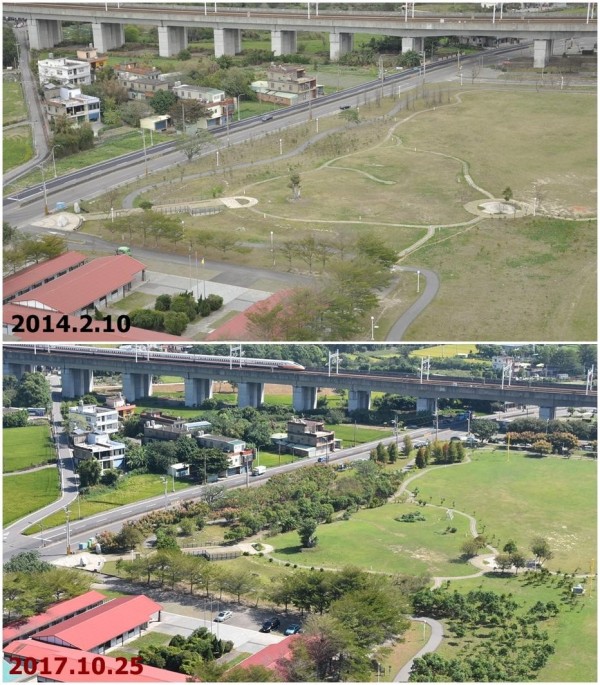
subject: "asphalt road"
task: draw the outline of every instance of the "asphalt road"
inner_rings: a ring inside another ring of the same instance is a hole
[[[394,678],[394,682],[408,682],[414,659],[418,658],[428,653],[435,651],[440,644],[443,638],[443,627],[441,623],[431,618],[418,617],[411,620],[413,620],[425,623],[431,627],[431,634],[427,642],[408,663],[407,662]]]
[[[422,289],[422,293],[418,299],[404,312],[391,328],[386,339],[389,341],[401,341],[408,328],[434,299],[439,289],[440,282],[437,273],[429,269],[420,268],[414,267],[404,266],[402,267],[396,267],[396,271],[419,272],[419,283]]]

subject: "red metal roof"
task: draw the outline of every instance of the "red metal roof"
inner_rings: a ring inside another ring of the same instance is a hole
[[[14,274],[3,279],[3,298],[19,292],[29,287],[66,269],[72,268],[83,262],[87,259],[85,255],[79,252],[71,251],[58,256],[38,264],[32,265],[21,270]]]
[[[145,269],[145,265],[141,262],[128,255],[113,255],[98,258],[38,288],[15,299],[14,302],[40,302],[39,309],[43,306],[55,311],[70,314],[77,312],[91,303],[132,281],[135,275]]]
[[[12,623],[3,628],[3,644],[17,639],[21,636],[30,633],[35,630],[41,630],[50,624],[74,613],[85,610],[96,605],[100,602],[106,601],[106,597],[97,591],[90,591],[77,597],[53,604],[43,613],[24,620]]]
[[[130,662],[123,668],[123,662],[112,657],[30,640],[18,640],[11,643],[4,648],[5,660],[10,654],[24,659],[33,659],[38,662],[46,657],[49,674],[42,676],[56,682],[185,682],[191,677],[179,673],[142,664],[142,672],[135,675],[127,672],[132,668]],[[92,673],[91,663],[95,659],[101,659],[105,671],[99,675]],[[116,674],[119,667],[126,671],[122,676]],[[57,673],[61,665],[63,665],[61,672]],[[39,666],[40,671],[46,664]],[[90,672],[82,674],[83,670]],[[85,662],[79,661],[85,658]],[[66,662],[61,661],[66,658]]]
[[[40,330],[36,332],[30,332],[25,330],[21,333],[11,334],[16,338],[23,341],[56,343],[61,342],[124,342],[138,343],[148,342],[157,343],[186,342],[187,338],[135,327],[131,327],[125,334],[115,331],[107,333],[105,330],[109,322],[93,321],[93,327],[102,329],[97,333],[83,335],[80,329],[83,323],[80,317],[66,315],[56,312],[51,312],[24,306],[13,301],[3,306],[3,323],[7,326],[12,326],[18,321],[12,317],[18,315],[25,317],[32,315],[39,317],[50,316],[50,324],[46,325],[44,320],[40,318]],[[57,322],[65,315],[70,329],[67,333],[62,329],[56,329]],[[115,320],[113,316],[112,328],[115,329]],[[77,328],[77,331],[72,331],[73,327]]]
[[[291,643],[300,636],[292,635],[284,638],[281,642],[269,645],[263,649],[244,660],[238,664],[242,667],[255,666],[262,666],[278,672],[277,662],[283,658],[289,658],[291,655]]]
[[[59,640],[80,650],[90,650],[148,621],[151,615],[161,609],[160,605],[144,595],[117,598],[85,613],[62,622],[38,633],[34,636],[34,640],[42,640],[46,638],[53,638]]]

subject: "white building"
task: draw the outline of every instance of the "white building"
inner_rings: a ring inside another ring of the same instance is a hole
[[[59,97],[55,97],[46,99],[45,107],[49,120],[53,120],[58,117],[64,116],[75,126],[88,122],[100,122],[100,99],[94,96],[83,95],[80,88],[61,86],[60,88]]]
[[[207,118],[199,120],[198,125],[207,128],[218,126],[225,124],[229,115],[230,121],[235,109],[233,98],[227,98],[224,91],[217,89],[199,86],[183,84],[173,86],[173,91],[179,98],[185,108],[185,100],[191,100],[199,102],[203,105],[207,114]]]
[[[62,85],[69,85],[74,86],[91,84],[91,68],[90,63],[83,61],[64,58],[52,58],[38,61],[38,72],[40,84],[51,82],[56,82]]]
[[[126,447],[124,443],[112,440],[106,433],[99,431],[95,431],[87,433],[84,431],[77,431],[72,435],[73,445],[73,457],[77,466],[81,460],[94,459],[100,464],[102,472],[107,469],[122,468]]]
[[[110,434],[117,432],[119,428],[118,421],[118,411],[115,409],[93,405],[84,405],[81,401],[78,406],[69,408],[70,413],[83,418],[89,431],[93,432],[95,431],[103,433]]]

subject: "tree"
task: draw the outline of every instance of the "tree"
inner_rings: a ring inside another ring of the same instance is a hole
[[[426,452],[424,448],[419,448],[415,460],[415,464],[418,469],[424,469],[427,465]]]
[[[471,432],[482,442],[486,442],[498,431],[498,426],[495,421],[483,419],[473,419],[470,424]]]
[[[292,189],[293,195],[293,200],[298,200],[301,195],[301,178],[299,173],[293,172],[290,176],[290,181],[289,179],[288,187]]]
[[[166,333],[179,336],[183,334],[189,322],[187,315],[182,312],[167,311],[164,315],[164,329]]]
[[[480,546],[475,539],[469,539],[462,543],[460,548],[461,552],[461,556],[468,559],[476,556],[479,552]]]
[[[304,519],[299,525],[297,529],[300,539],[302,547],[307,548],[311,548],[317,546],[318,538],[315,534],[317,526],[317,521],[313,519]]]
[[[413,443],[410,435],[406,434],[404,437],[403,442],[403,453],[405,457],[409,457],[411,452],[413,449]]]
[[[87,487],[95,485],[99,482],[101,471],[101,467],[99,461],[94,458],[89,459],[80,460],[76,470],[79,475],[81,487]]]
[[[510,569],[513,565],[511,555],[506,553],[496,555],[495,562],[498,568],[503,572]]]
[[[503,547],[503,552],[507,553],[508,554],[512,554],[517,551],[517,547],[516,543],[512,540],[509,540]]]
[[[37,372],[25,372],[18,385],[13,402],[14,406],[23,407],[45,407],[46,409],[50,406],[51,400],[50,386],[44,375]]]
[[[360,120],[359,113],[358,109],[354,108],[352,108],[345,110],[341,111],[338,116],[346,121],[350,123],[358,124]]]
[[[172,106],[179,100],[176,94],[169,90],[158,90],[148,102],[156,114],[167,114]]]
[[[553,553],[550,549],[549,543],[545,538],[538,536],[533,539],[531,543],[530,548],[533,553],[541,566],[546,561],[548,561],[554,557]]]
[[[510,554],[510,559],[512,564],[515,568],[515,574],[517,574],[520,568],[524,568],[526,564],[526,560],[524,554],[517,550]]]
[[[388,444],[388,459],[391,464],[395,464],[397,460],[399,455],[398,453],[398,449],[397,444],[395,442]]]
[[[5,247],[15,240],[19,235],[17,228],[13,226],[7,221],[3,221],[3,245]]]
[[[388,247],[382,239],[373,233],[367,233],[360,236],[356,243],[357,250],[362,255],[366,255],[371,260],[385,269],[391,268],[396,262],[398,258],[398,252],[392,248]]]
[[[189,162],[205,148],[205,147],[217,145],[217,142],[211,133],[203,129],[198,129],[193,136],[184,135],[178,144],[178,148],[183,152]]]
[[[502,196],[505,201],[508,202],[513,198],[513,192],[509,185],[502,192]]]
[[[552,444],[546,440],[540,439],[533,443],[531,447],[533,451],[541,456],[549,455],[552,451]]]
[[[38,551],[29,551],[19,553],[6,562],[3,566],[4,573],[21,573],[34,574],[53,569],[52,565],[42,560]]]

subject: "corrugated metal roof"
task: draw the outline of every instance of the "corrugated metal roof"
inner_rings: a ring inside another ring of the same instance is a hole
[[[70,251],[49,260],[25,268],[13,275],[3,279],[3,298],[19,292],[29,287],[66,269],[75,267],[78,264],[86,260],[86,256],[80,252]]]
[[[127,255],[114,255],[95,259],[79,268],[60,277],[18,298],[13,302],[36,302],[43,306],[62,313],[71,314],[80,310],[96,300],[131,282],[135,275],[145,269],[145,264]]]
[[[74,617],[35,634],[34,639],[40,641],[44,638],[54,638],[81,650],[90,650],[148,621],[151,615],[161,609],[160,605],[144,595],[131,596],[112,600],[79,616]]]
[[[106,600],[106,597],[97,591],[90,591],[77,597],[54,604],[48,607],[46,611],[35,616],[30,617],[26,620],[17,622],[10,624],[3,628],[3,643],[7,643],[16,639],[20,636],[30,633],[34,630],[40,630],[52,623],[72,614],[78,611],[82,611]]]

